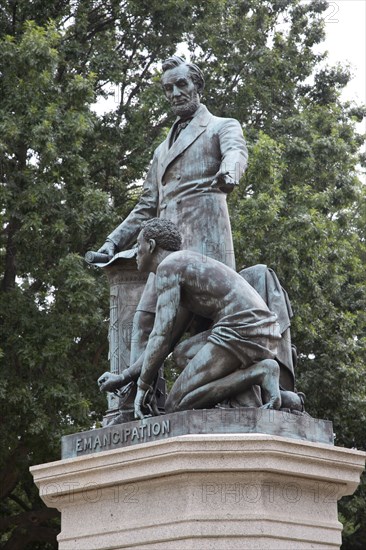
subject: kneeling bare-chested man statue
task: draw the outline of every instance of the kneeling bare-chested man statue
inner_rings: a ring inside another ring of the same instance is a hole
[[[278,409],[281,404],[279,384],[279,366],[275,360],[277,344],[281,336],[275,314],[270,311],[261,297],[242,277],[229,267],[220,262],[192,251],[181,250],[181,237],[177,227],[169,220],[153,219],[147,223],[138,236],[137,263],[139,271],[155,272],[158,298],[155,322],[145,351],[137,362],[119,376],[106,372],[98,380],[101,391],[114,391],[133,380],[137,380],[137,393],[135,401],[135,417],[143,419],[144,415],[144,405],[160,367],[184,332],[194,314],[213,320],[213,325],[208,335],[201,337],[201,345],[197,347],[197,339],[194,348],[196,352],[193,357],[188,357],[188,362],[171,389],[166,402],[166,413],[197,408],[210,408],[254,385],[261,386],[263,407]]]

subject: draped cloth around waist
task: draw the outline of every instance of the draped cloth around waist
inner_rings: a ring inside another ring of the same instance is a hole
[[[234,313],[224,317],[215,323],[208,338],[209,341],[226,349],[236,356],[244,367],[264,359],[274,359],[277,352],[277,347],[281,337],[279,324],[275,313],[260,309],[253,309]]]

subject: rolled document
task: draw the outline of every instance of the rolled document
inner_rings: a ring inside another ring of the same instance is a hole
[[[108,263],[110,259],[110,257],[106,254],[101,253],[92,251],[88,251],[85,255],[85,261],[88,263]]]

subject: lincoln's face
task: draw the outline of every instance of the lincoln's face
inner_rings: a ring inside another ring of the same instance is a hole
[[[150,242],[146,240],[143,236],[143,232],[141,231],[137,239],[137,249],[136,260],[138,271],[145,272],[149,272],[150,270],[152,259],[152,254],[150,244]]]
[[[185,65],[182,64],[177,67],[167,71],[163,74],[162,81],[162,85],[164,92],[172,107],[174,114],[183,118],[193,115],[199,106],[200,102],[196,86],[190,75],[189,68]]]

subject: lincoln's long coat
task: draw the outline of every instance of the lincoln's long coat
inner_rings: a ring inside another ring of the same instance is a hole
[[[156,149],[151,167],[145,180],[143,193],[137,205],[129,215],[108,237],[120,250],[128,248],[136,239],[143,222],[154,217],[169,219],[177,225],[183,237],[183,249],[193,250],[221,261],[235,269],[235,263],[230,223],[225,192],[210,187],[214,177],[220,168],[238,182],[245,169],[247,161],[247,151],[240,124],[235,119],[214,117],[204,105],[200,105],[188,127],[182,132],[170,148],[169,147],[174,125],[165,141]]]

